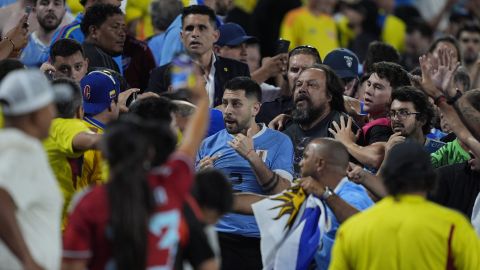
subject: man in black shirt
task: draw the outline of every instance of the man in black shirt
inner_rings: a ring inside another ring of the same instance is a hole
[[[334,121],[339,122],[340,116],[346,116],[343,98],[343,84],[333,70],[331,70],[328,66],[315,64],[301,72],[295,83],[294,93],[293,98],[295,107],[292,113],[293,122],[284,132],[293,141],[295,155],[294,160],[294,169],[296,174],[300,174],[299,165],[305,147],[312,139],[320,137],[332,137],[329,131]],[[353,126],[354,132],[359,128],[355,125]]]
[[[120,68],[113,59],[112,57],[118,56],[122,54],[126,37],[125,27],[126,28],[124,15],[120,8],[109,4],[97,4],[88,9],[81,24],[82,31],[85,35],[85,40],[82,46],[86,57],[89,61],[89,69],[103,68],[107,68],[120,73]]]
[[[429,198],[433,201],[450,208],[458,210],[470,218],[475,201],[480,191],[480,160],[471,154],[472,158],[467,162],[450,165],[445,166],[437,169],[437,173],[439,177],[439,181],[436,189],[430,194]]]
[[[264,123],[268,125],[275,117],[281,114],[290,114],[294,107],[293,100],[293,94],[294,82],[302,71],[316,64],[321,64],[321,59],[319,53],[314,47],[306,46],[300,46],[291,50],[289,54],[287,70],[287,75],[286,73],[287,80],[282,87],[282,95],[273,101],[263,103],[255,120],[259,123]]]

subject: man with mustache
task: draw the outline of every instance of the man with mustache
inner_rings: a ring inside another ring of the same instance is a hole
[[[293,98],[294,100],[294,108],[292,115],[294,123],[287,128],[284,133],[289,136],[293,143],[295,150],[294,168],[297,176],[300,172],[299,162],[301,161],[304,149],[311,139],[319,137],[332,137],[328,129],[333,127],[333,122],[338,121],[342,115],[346,117],[343,96],[344,87],[341,81],[332,69],[325,65],[320,65],[316,64],[301,72],[295,83]],[[354,133],[359,128],[354,125]]]
[[[385,144],[385,155],[388,155],[388,153],[393,146],[406,140],[412,140],[422,145],[424,145],[427,152],[434,152],[444,144],[439,142],[435,145],[435,141],[427,138],[426,135],[429,133],[432,126],[432,120],[434,116],[434,110],[432,105],[425,94],[419,90],[411,86],[403,86],[393,91],[391,96],[392,100],[388,114],[388,116],[391,122],[391,127],[394,133]]]
[[[47,61],[49,56],[50,43],[56,30],[61,23],[66,11],[65,4],[65,0],[37,0],[35,5],[36,15],[39,25],[39,29],[30,34],[28,44],[23,50],[20,59],[26,66],[33,67],[38,67],[43,63]]]
[[[261,104],[261,90],[258,84],[248,77],[238,77],[226,83],[222,101],[224,110],[223,116],[226,128],[205,139],[199,151],[197,158],[197,168],[201,170],[209,167],[213,167],[222,171],[228,178],[235,192],[250,192],[258,194],[276,194],[289,187],[293,172],[293,147],[289,138],[280,132],[268,128],[263,124],[256,123],[255,119]],[[222,256],[222,269],[262,269],[262,263],[260,251],[260,234],[254,216],[227,213],[217,224],[217,228]]]

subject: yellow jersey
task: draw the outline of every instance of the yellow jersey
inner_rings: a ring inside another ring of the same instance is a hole
[[[82,159],[83,151],[75,151],[73,148],[73,141],[76,136],[81,133],[90,131],[81,119],[69,119],[57,118],[52,121],[49,133],[49,137],[42,143],[47,153],[49,163],[56,178],[64,198],[64,205],[62,215],[63,220],[62,229],[66,222],[66,213],[70,202],[75,191],[80,177],[82,166]]]
[[[93,184],[98,184],[105,183],[108,178],[108,169],[104,161],[100,150],[89,150],[84,153],[83,158],[82,174],[77,186],[79,190],[86,188]],[[99,134],[103,134],[104,130],[104,124],[90,117],[84,117],[84,122],[89,129],[93,132]]]
[[[282,23],[280,31],[280,37],[290,41],[290,50],[301,45],[309,45],[315,47],[319,52],[322,59],[331,51],[339,47],[338,34],[335,20],[331,16],[326,14],[316,15],[312,14],[306,7],[299,7],[287,13]]]
[[[365,211],[355,215],[342,224],[337,233],[333,249],[331,265],[329,269],[354,269],[358,270],[369,269],[409,270],[452,269],[480,269],[480,241],[471,225],[464,216],[457,212],[428,201],[421,196],[403,195],[396,198],[390,196],[385,198],[376,205]]]

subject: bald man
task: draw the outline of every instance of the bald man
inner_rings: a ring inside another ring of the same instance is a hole
[[[373,202],[363,187],[352,182],[346,177],[349,160],[349,155],[345,146],[341,143],[331,138],[315,138],[308,144],[303,153],[302,159],[299,164],[302,178],[298,182],[308,194],[313,194],[326,202],[327,206],[327,213],[332,225],[331,230],[324,235],[319,244],[319,249],[315,257],[317,269],[328,269],[330,261],[331,251],[335,237],[336,232],[341,223],[356,213],[365,209],[373,205]],[[235,194],[234,211],[246,214],[254,214],[250,205],[267,197],[265,196],[248,193],[240,193]]]

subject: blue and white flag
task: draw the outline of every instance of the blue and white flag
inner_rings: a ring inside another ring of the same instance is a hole
[[[307,196],[301,187],[296,185],[280,194],[269,197],[252,205],[253,210],[261,235],[261,253],[264,270],[284,270],[307,269],[312,262],[321,242],[321,238],[330,228],[330,221],[327,216],[326,207],[323,201],[312,195]]]

